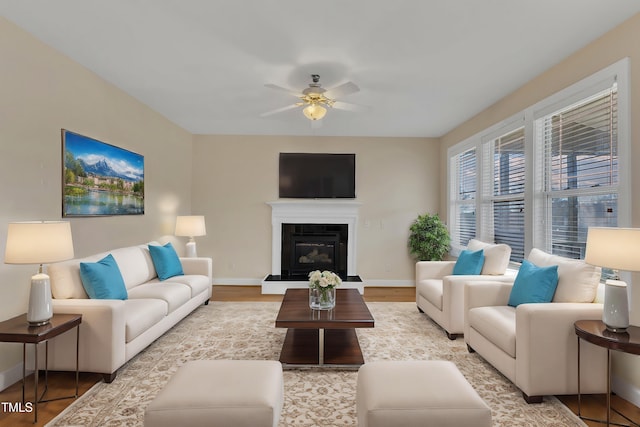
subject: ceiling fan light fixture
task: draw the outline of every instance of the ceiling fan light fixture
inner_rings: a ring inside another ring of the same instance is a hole
[[[310,120],[321,120],[326,114],[327,110],[323,106],[316,104],[311,104],[306,107],[303,110],[304,115]]]

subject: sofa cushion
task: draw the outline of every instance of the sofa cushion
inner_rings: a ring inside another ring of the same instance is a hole
[[[170,242],[163,246],[155,245],[150,245],[148,246],[158,277],[162,281],[171,277],[184,274],[178,255]]]
[[[88,296],[83,286],[80,274],[80,262],[96,262],[111,253],[118,265],[127,289],[148,281],[157,276],[146,244],[138,246],[120,248],[105,252],[48,265],[47,270],[50,277],[52,294],[55,299],[87,299]],[[153,241],[149,244],[158,244]]]
[[[191,297],[194,297],[202,292],[207,290],[211,285],[208,277],[200,275],[184,275],[180,276],[175,276],[162,283],[178,283],[186,285],[190,287],[191,291]],[[156,279],[151,282],[157,281],[159,279]]]
[[[80,274],[80,262],[76,259],[73,260],[49,264],[47,267],[47,273],[50,277],[51,290],[53,298],[58,299],[88,299],[89,297],[84,288]],[[93,257],[91,261],[98,261],[101,257]],[[89,259],[84,260],[89,261]]]
[[[155,269],[148,250],[144,245],[135,246],[120,248],[114,250],[110,252],[117,262],[122,274],[127,290],[148,281],[156,276]]]
[[[520,304],[531,303],[547,303],[552,301],[558,282],[558,266],[554,265],[553,266],[539,267],[524,259],[519,270],[510,293],[508,304],[510,306],[516,307]]]
[[[468,320],[470,327],[475,330],[510,356],[516,358],[516,311],[515,307],[505,306],[486,306],[473,308],[468,311]]]
[[[463,250],[460,254],[454,266],[453,275],[478,275],[481,273],[485,258],[484,255],[484,251],[481,249],[476,251],[467,250]]]
[[[539,266],[558,265],[558,284],[552,302],[566,302],[589,303],[594,301],[600,281],[602,268],[585,263],[583,260],[570,259],[556,255],[552,255],[535,248],[529,252],[528,260]]]
[[[110,254],[95,263],[80,262],[80,274],[83,286],[91,299],[112,299],[127,300],[127,290],[123,279],[117,264],[113,256]]]
[[[427,279],[419,281],[416,285],[416,293],[423,297],[439,310],[442,311],[443,280],[439,279]]]
[[[511,252],[511,247],[505,244],[496,244],[484,242],[476,239],[471,239],[467,246],[467,250],[475,251],[483,249],[485,259],[481,274],[486,275],[501,275],[505,274],[509,264]]]
[[[126,301],[125,318],[125,339],[128,344],[141,334],[162,320],[168,313],[168,305],[164,300],[154,299],[130,299]]]
[[[168,305],[169,314],[184,304],[191,298],[191,288],[186,285],[178,283],[156,282],[158,283],[145,283],[129,290],[129,299],[143,299],[148,298],[165,300]]]

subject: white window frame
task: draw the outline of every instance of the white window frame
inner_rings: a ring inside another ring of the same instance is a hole
[[[629,58],[623,58],[615,63],[527,108],[511,117],[480,132],[449,148],[447,152],[450,169],[452,157],[475,146],[477,155],[478,175],[476,194],[476,230],[481,233],[478,238],[487,241],[492,241],[491,229],[492,225],[487,223],[487,214],[483,208],[482,185],[482,178],[487,173],[482,154],[483,144],[524,125],[526,166],[525,201],[525,257],[534,246],[548,251],[552,242],[540,230],[547,218],[545,205],[541,199],[547,196],[541,192],[541,182],[537,172],[536,162],[540,161],[541,151],[534,148],[535,142],[534,128],[536,119],[554,111],[577,102],[597,93],[615,80],[618,87],[618,129],[617,127],[619,167],[618,216],[618,227],[629,227],[631,223],[631,209],[630,132],[631,116],[630,109]],[[451,204],[455,184],[452,170],[448,169],[448,199]],[[449,227],[456,227],[455,213],[450,205],[449,210]],[[464,248],[452,246],[451,254],[455,256]]]

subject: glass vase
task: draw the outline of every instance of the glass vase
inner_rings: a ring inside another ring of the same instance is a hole
[[[318,288],[309,288],[309,304],[311,309],[316,310],[332,310],[335,306],[336,291],[335,287],[327,288],[329,287],[324,288],[320,287]]]

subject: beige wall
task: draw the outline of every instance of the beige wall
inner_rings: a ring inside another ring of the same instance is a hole
[[[61,219],[61,128],[65,128],[141,154],[145,156],[146,214],[139,216],[71,219],[76,257],[120,246],[141,243],[171,234],[177,212],[189,213],[191,199],[191,134],[172,124],[161,116],[66,57],[43,44],[0,17],[0,94],[0,246],[0,259],[4,260],[7,224],[11,221]],[[0,321],[26,312],[30,277],[38,267],[6,265],[0,261]],[[21,362],[21,346],[17,344],[0,344],[0,373]]]
[[[439,189],[439,146],[436,140],[423,138],[290,137],[242,136],[195,136],[193,152],[193,177],[192,212],[206,216],[208,236],[198,238],[198,253],[214,258],[214,275],[217,282],[224,279],[261,279],[271,272],[271,207],[265,203],[278,199],[278,156],[280,152],[356,153],[356,200],[362,203],[359,219],[357,272],[365,280],[414,281],[414,261],[409,257],[407,248],[408,228],[418,214],[438,211]]]
[[[640,190],[640,133],[640,122],[637,118],[640,107],[640,25],[640,15],[636,15],[624,23],[523,86],[516,91],[442,137],[440,153],[442,164],[446,164],[447,148],[493,125],[596,72],[626,57],[630,57],[631,115],[631,149],[632,195],[637,196]],[[640,359],[632,357],[617,357],[616,361],[616,375],[640,390]],[[640,326],[640,274],[633,277],[631,305],[631,323]],[[441,170],[441,193],[440,204],[443,209],[443,215],[447,216],[446,169]],[[640,196],[632,199],[632,226],[640,228]],[[640,395],[636,395],[634,400],[640,399]]]

